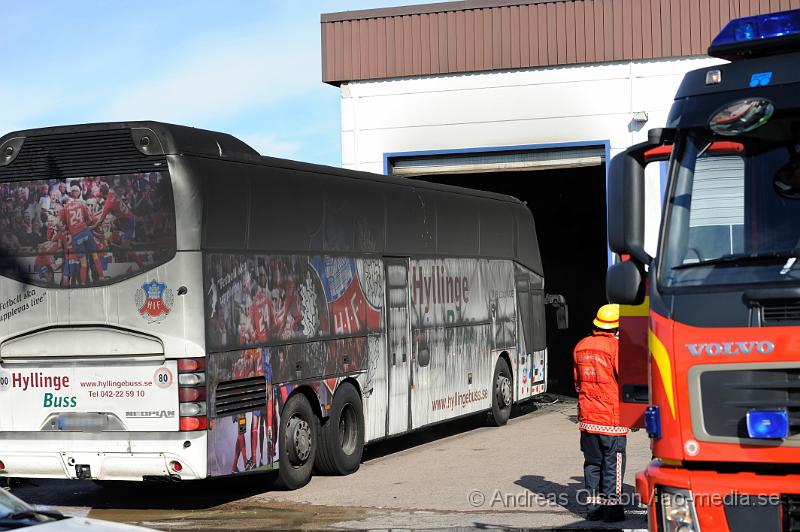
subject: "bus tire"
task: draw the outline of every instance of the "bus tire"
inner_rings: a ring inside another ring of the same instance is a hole
[[[299,488],[308,483],[311,477],[318,447],[319,435],[319,420],[305,396],[301,393],[296,393],[289,398],[282,411],[279,432],[279,465],[277,483],[279,487],[290,490]]]
[[[361,398],[355,387],[350,382],[344,382],[337,390],[334,396],[329,417],[321,426],[318,450],[316,455],[315,470],[321,474],[336,475],[347,475],[353,473],[359,468],[364,448],[364,418]]]
[[[497,361],[492,380],[492,405],[490,415],[490,424],[493,426],[502,426],[506,424],[510,416],[513,399],[512,382],[510,369],[505,358],[500,357]]]

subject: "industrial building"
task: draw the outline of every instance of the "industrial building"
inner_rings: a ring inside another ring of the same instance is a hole
[[[604,284],[606,266],[614,260],[606,242],[606,168],[611,156],[644,138],[650,128],[663,127],[676,90],[685,72],[720,62],[704,55],[711,40],[731,18],[800,7],[800,0],[538,0],[523,2],[496,0],[469,0],[322,14],[322,80],[341,89],[342,165],[347,168],[397,175],[506,193],[526,201],[535,215],[548,292],[564,294],[569,302],[571,327],[565,332],[548,326],[550,357],[550,390],[572,392],[571,348],[589,329],[594,310],[605,301]],[[648,248],[653,249],[659,220],[663,169],[653,168],[648,177]]]

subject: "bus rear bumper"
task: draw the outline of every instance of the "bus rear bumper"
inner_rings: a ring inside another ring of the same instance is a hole
[[[800,483],[800,474],[758,474],[751,472],[724,473],[711,470],[691,470],[676,466],[667,466],[655,459],[647,468],[636,475],[636,488],[642,503],[648,507],[649,530],[661,530],[660,523],[656,527],[656,520],[661,516],[659,495],[665,488],[672,491],[681,490],[689,495],[700,529],[704,532],[764,529],[781,529],[780,524],[787,504],[794,505],[798,500],[798,487]]]
[[[79,479],[138,481],[151,479],[176,480],[190,480],[206,478],[206,442],[204,432],[201,438],[191,433],[178,433],[174,435],[154,434],[149,438],[142,434],[137,434],[135,439],[100,439],[26,440],[8,438],[9,433],[0,434],[0,460],[5,467],[0,472],[0,477]]]

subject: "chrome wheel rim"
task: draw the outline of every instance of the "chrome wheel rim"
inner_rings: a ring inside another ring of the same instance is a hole
[[[343,452],[347,455],[352,454],[356,448],[358,436],[358,426],[356,422],[356,414],[351,404],[347,404],[342,410],[339,420],[339,441]]]

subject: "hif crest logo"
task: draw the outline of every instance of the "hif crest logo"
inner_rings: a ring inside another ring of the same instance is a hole
[[[174,301],[174,295],[172,290],[168,288],[165,283],[159,283],[154,279],[137,290],[135,296],[135,303],[139,313],[144,318],[150,323],[158,323],[165,319],[172,309]]]

